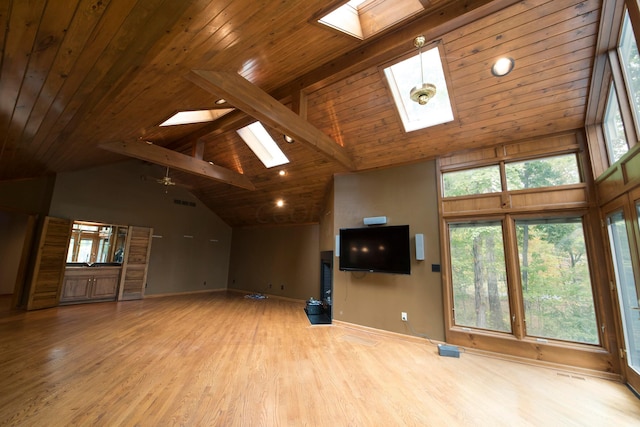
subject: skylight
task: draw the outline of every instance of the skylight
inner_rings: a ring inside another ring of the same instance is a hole
[[[424,82],[421,76],[420,58],[418,54],[384,69],[395,103],[406,132],[409,132],[452,121],[453,113],[449,97],[438,45],[429,50],[422,53],[422,59],[424,71]],[[433,83],[436,87],[436,94],[425,106],[411,100],[410,95],[411,89],[423,83]]]
[[[164,122],[159,125],[161,126],[170,126],[188,124],[200,123],[213,121],[233,110],[231,107],[227,109],[199,110],[189,111],[182,111],[175,114]]]
[[[346,33],[359,39],[363,39],[363,34],[357,7],[366,0],[352,0],[331,12],[320,19],[319,22],[330,27]]]
[[[247,126],[237,130],[237,132],[240,136],[267,168],[270,168],[288,163],[290,162],[260,122],[255,122]]]

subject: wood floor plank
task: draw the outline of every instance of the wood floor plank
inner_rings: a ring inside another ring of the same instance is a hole
[[[213,293],[60,307],[30,312],[0,310],[0,425],[85,425],[280,426],[299,425],[329,426],[522,425],[637,425],[640,415],[640,401],[624,385],[611,381],[465,353],[459,359],[439,357],[434,344],[338,325],[311,326],[303,312],[303,303],[276,299],[252,300],[235,293]]]

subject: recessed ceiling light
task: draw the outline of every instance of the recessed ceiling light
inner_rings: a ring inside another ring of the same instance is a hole
[[[491,71],[494,76],[499,77],[504,76],[510,73],[514,69],[515,62],[512,58],[506,57],[502,57],[495,62],[491,68]]]
[[[280,170],[279,173],[280,176],[284,176],[286,175],[286,171],[284,170]]]
[[[291,144],[292,143],[296,141],[291,137],[288,135],[284,134],[283,137],[284,141]]]
[[[226,103],[227,102],[226,100],[221,98],[221,99],[216,100],[215,103],[217,105],[221,105]]]
[[[279,207],[283,207],[284,205],[284,201],[281,199],[280,199],[276,201],[276,205]]]

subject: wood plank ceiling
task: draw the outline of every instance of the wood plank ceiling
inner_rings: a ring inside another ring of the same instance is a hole
[[[0,45],[2,49],[0,79],[0,180],[13,180],[82,169],[130,159],[102,149],[101,145],[142,140],[191,156],[198,145],[203,161],[245,176],[255,186],[254,190],[182,172],[171,174],[192,187],[193,194],[231,226],[277,223],[317,223],[329,184],[336,173],[385,167],[433,158],[444,153],[583,128],[602,1],[512,0],[421,1],[424,9],[363,42],[315,23],[320,12],[338,4],[320,0],[243,1],[237,0],[0,0]],[[294,111],[339,145],[354,166],[310,148],[311,141],[284,143],[278,130],[268,128],[290,161],[284,177],[262,165],[234,131],[253,120],[239,109],[211,123],[165,127],[157,126],[177,111],[215,108],[216,95],[187,78],[193,69],[240,74],[255,87]],[[455,121],[412,133],[403,132],[380,66],[415,50],[411,41],[419,34],[442,42]],[[516,59],[514,72],[498,79],[489,72],[492,62],[503,54]],[[275,199],[284,199],[285,207],[275,208]]]

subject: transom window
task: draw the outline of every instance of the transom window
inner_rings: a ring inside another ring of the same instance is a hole
[[[512,191],[534,188],[563,186],[581,183],[581,179],[576,154],[565,154],[561,155],[518,161],[507,162],[501,164],[456,171],[442,173],[443,191],[443,197],[453,197],[494,193],[502,191],[500,168],[504,165],[507,190]]]

